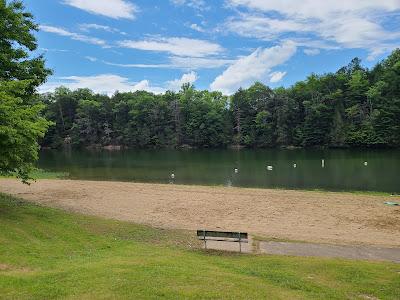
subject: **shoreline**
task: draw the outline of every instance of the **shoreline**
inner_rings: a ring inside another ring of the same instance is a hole
[[[253,235],[268,238],[293,240],[340,245],[367,245],[400,247],[400,207],[390,207],[383,204],[388,197],[382,195],[358,194],[346,192],[305,191],[276,189],[265,189],[230,187],[159,184],[109,181],[56,180],[39,180],[29,186],[24,185],[15,179],[0,179],[0,192],[7,193],[43,205],[109,218],[133,222],[162,228],[195,230],[201,228],[220,230],[229,230],[246,231]]]
[[[228,186],[220,184],[199,184],[173,183],[173,185],[180,186],[190,186],[227,188],[249,189],[272,190],[292,191],[307,192],[335,193],[345,194],[366,195],[388,197],[400,197],[400,193],[394,193],[382,191],[368,190],[334,190],[315,188],[317,189],[298,188],[300,189],[281,187],[269,187],[247,186]],[[130,183],[145,184],[166,185],[170,185],[170,183],[160,182],[156,182],[113,180],[81,179],[83,178],[70,178],[68,173],[64,172],[56,172],[40,170],[33,174],[34,179],[29,182],[34,183],[35,181],[44,179],[49,180],[65,180],[78,181],[101,182],[115,182]],[[13,176],[0,176],[0,180],[5,179],[18,179]]]

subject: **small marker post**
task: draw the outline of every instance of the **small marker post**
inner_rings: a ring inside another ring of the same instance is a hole
[[[241,234],[239,231],[239,248],[241,254]]]

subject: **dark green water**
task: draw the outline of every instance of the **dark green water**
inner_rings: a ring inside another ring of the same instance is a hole
[[[174,183],[185,184],[217,185],[251,187],[273,187],[295,189],[321,189],[332,190],[400,192],[400,150],[239,150],[135,150],[113,151],[92,151],[86,150],[54,151],[47,150],[41,152],[39,163],[40,168],[51,171],[68,172],[72,179],[107,180],[167,183],[171,181],[170,174],[175,173]],[[325,159],[325,168],[321,166],[321,159]],[[268,165],[274,166],[272,171],[267,170]],[[238,167],[238,174],[233,170]],[[295,169],[292,164],[298,164]],[[364,162],[369,163],[365,167]]]

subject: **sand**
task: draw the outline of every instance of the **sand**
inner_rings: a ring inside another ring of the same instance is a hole
[[[45,205],[93,215],[151,225],[156,227],[194,230],[199,229],[241,231],[264,237],[320,243],[400,247],[400,207],[383,205],[385,201],[398,201],[399,199],[390,197],[343,193],[241,188],[150,184],[121,182],[82,181],[76,180],[40,180],[29,186],[25,185],[14,179],[0,179],[0,192],[11,194],[27,200]]]

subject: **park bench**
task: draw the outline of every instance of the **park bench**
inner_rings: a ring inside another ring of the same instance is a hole
[[[199,240],[203,240],[204,242],[205,249],[207,249],[207,241],[215,241],[234,242],[238,242],[239,244],[239,249],[241,253],[241,243],[248,243],[248,233],[240,232],[227,232],[217,231],[201,230],[197,230],[197,236]]]

